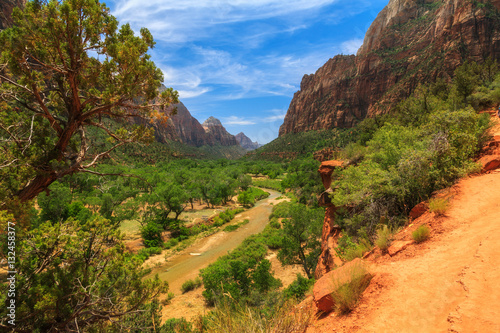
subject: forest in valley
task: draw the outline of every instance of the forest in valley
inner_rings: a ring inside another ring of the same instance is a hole
[[[15,327],[10,326],[7,306],[0,307],[0,328],[11,332],[293,332],[303,330],[313,315],[291,310],[310,292],[321,247],[321,235],[325,213],[317,198],[325,190],[318,173],[319,163],[314,154],[326,148],[335,153],[331,157],[345,162],[333,175],[331,202],[337,207],[336,222],[343,232],[336,253],[345,262],[361,256],[408,222],[408,213],[414,206],[461,177],[480,171],[474,159],[488,138],[489,114],[480,112],[500,103],[499,63],[489,58],[480,63],[465,61],[451,79],[438,78],[435,82],[420,85],[410,97],[401,101],[391,113],[360,121],[354,128],[287,134],[237,160],[185,158],[155,141],[151,128],[135,125],[130,118],[161,119],[170,116],[160,111],[179,100],[174,89],[159,90],[163,77],[146,52],[155,44],[147,28],[137,36],[126,23],[120,27],[103,4],[88,0],[73,0],[60,2],[30,1],[24,11],[14,10],[14,27],[0,31],[2,49],[0,75],[0,190],[1,267],[0,304],[15,304]],[[183,294],[201,288],[207,311],[192,320],[181,318],[162,319],[162,312],[177,295],[145,264],[150,258],[174,255],[199,240],[219,232],[233,233],[252,221],[234,221],[238,216],[269,196],[267,189],[280,192],[282,201],[274,206],[263,231],[250,236],[235,249],[200,271],[198,278],[183,283]],[[274,276],[270,261],[265,257],[273,250],[282,266],[298,265],[301,271],[288,286]],[[15,297],[10,297],[10,283],[4,283],[14,270]],[[106,56],[102,62],[88,55],[90,49]]]

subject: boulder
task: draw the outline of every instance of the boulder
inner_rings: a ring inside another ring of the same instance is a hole
[[[413,220],[417,219],[419,217],[425,213],[429,210],[428,203],[426,202],[422,202],[418,204],[413,208],[411,210],[409,213],[409,217]]]
[[[414,242],[412,241],[394,241],[388,249],[388,253],[390,256],[394,256],[397,253],[403,250],[408,246]]]
[[[352,282],[353,273],[358,269],[362,279],[371,279],[372,275],[364,268],[364,264],[362,260],[358,258],[336,269],[329,272],[321,277],[315,284],[313,288],[313,297],[316,307],[320,310],[326,313],[332,311],[334,304],[334,300],[331,294],[336,291],[339,287]]]
[[[500,156],[498,155],[487,155],[482,157],[479,161],[482,165],[482,172],[486,172],[489,171],[494,170],[500,167]]]

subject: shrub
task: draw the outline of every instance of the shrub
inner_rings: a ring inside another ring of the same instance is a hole
[[[448,199],[442,198],[433,198],[429,200],[429,211],[439,216],[444,215],[446,211],[447,211],[449,207],[449,203]]]
[[[421,225],[412,233],[412,237],[413,239],[416,243],[420,243],[423,242],[429,238],[430,232],[429,227],[428,229],[427,225]]]
[[[168,305],[172,302],[171,301],[175,296],[176,295],[172,292],[168,292],[167,297],[163,300],[162,301],[162,305]]]
[[[234,225],[230,225],[225,227],[224,230],[226,232],[231,232],[236,230],[241,226],[238,224]]]
[[[176,238],[171,238],[168,242],[167,241],[165,246],[168,250],[169,249],[178,245],[179,244],[179,240]]]
[[[333,281],[335,288],[335,292],[332,293],[332,297],[334,301],[334,310],[340,314],[346,314],[353,310],[357,304],[360,297],[369,284],[372,276],[367,271],[366,267],[361,263],[354,265],[345,273],[348,277],[341,277],[337,280]],[[350,281],[345,284],[339,281]]]
[[[195,280],[191,280],[191,279],[186,281],[182,284],[181,289],[182,293],[185,293],[195,289],[201,286],[202,284],[202,282],[200,278],[198,276]]]
[[[288,298],[302,299],[307,291],[311,288],[312,284],[313,286],[315,281],[314,279],[308,279],[299,274],[297,274],[297,276],[295,280],[283,291],[285,298],[290,299]]]
[[[150,256],[155,255],[161,254],[162,250],[162,248],[160,247],[151,247],[147,248],[143,248],[138,251],[137,256],[143,261],[147,260]]]
[[[378,229],[377,232],[377,238],[375,242],[376,245],[380,248],[382,252],[386,252],[390,245],[392,237],[392,233],[390,229],[389,229],[387,225],[383,225],[383,227]]]
[[[141,235],[143,239],[144,245],[147,247],[161,247],[163,244],[162,238],[162,234],[163,228],[158,224],[152,221],[149,221],[148,223],[141,228]]]

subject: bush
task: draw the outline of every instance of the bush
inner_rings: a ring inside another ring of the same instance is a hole
[[[144,248],[139,250],[137,254],[138,257],[143,261],[147,260],[150,256],[155,255],[161,254],[162,250],[162,248],[160,247],[150,247],[148,248]]]
[[[377,232],[377,238],[375,242],[376,245],[380,248],[382,252],[386,252],[390,245],[392,237],[392,233],[390,229],[389,229],[387,225],[383,225],[383,227],[378,229]]]
[[[416,243],[420,243],[423,242],[429,238],[430,232],[429,227],[428,229],[427,225],[421,225],[412,233],[412,237],[413,239]]]
[[[293,298],[300,300],[304,297],[306,292],[314,285],[315,281],[314,279],[308,279],[299,274],[297,274],[296,279],[285,289],[284,289],[283,293],[286,299]]]
[[[337,313],[342,314],[348,313],[354,309],[357,304],[360,297],[369,284],[372,276],[367,271],[366,267],[362,263],[354,265],[346,272],[347,278],[343,277],[338,280],[333,281],[335,288],[335,292],[332,293],[332,297],[334,301],[334,308]],[[351,281],[343,284],[339,281],[346,281]]]
[[[236,230],[241,226],[238,224],[234,225],[230,225],[225,227],[224,230],[226,232],[231,232]]]
[[[202,284],[202,282],[200,278],[198,276],[195,280],[191,280],[191,279],[184,282],[181,287],[181,290],[183,294],[190,291],[200,287]]]
[[[171,238],[168,242],[167,241],[165,246],[168,250],[169,249],[178,245],[179,244],[179,240],[176,238]]]
[[[444,215],[446,211],[447,211],[449,207],[449,203],[448,199],[442,198],[433,198],[429,200],[429,211],[439,216]]]
[[[158,224],[152,221],[151,221],[144,225],[141,229],[141,235],[143,239],[144,245],[147,247],[160,247],[163,245],[162,234],[163,228]]]

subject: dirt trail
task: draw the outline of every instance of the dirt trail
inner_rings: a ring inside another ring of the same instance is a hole
[[[444,217],[438,218],[429,213],[416,220],[414,225],[425,223],[431,226],[431,239],[419,245],[411,245],[407,250],[392,257],[382,257],[372,263],[370,269],[375,275],[370,286],[365,292],[358,307],[349,316],[337,317],[334,313],[317,321],[307,332],[485,332],[500,332],[500,249],[498,239],[500,239],[500,168],[490,173],[463,179],[450,189],[451,207]],[[500,135],[500,124],[496,121],[493,135]]]

